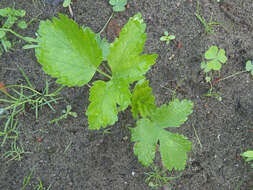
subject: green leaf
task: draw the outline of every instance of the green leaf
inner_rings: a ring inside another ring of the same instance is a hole
[[[24,17],[26,13],[26,11],[24,10],[17,10],[12,8],[6,7],[8,8],[0,9],[0,16],[5,17],[11,16]]]
[[[225,55],[225,50],[224,49],[220,49],[217,56],[218,59],[221,63],[225,63],[227,61],[227,57]]]
[[[107,83],[103,81],[95,81],[93,84],[92,88],[90,90],[90,94],[89,99],[90,103],[86,112],[87,117],[88,115],[89,129],[100,129],[101,125],[103,127],[114,124],[117,120],[117,115],[118,113],[115,99],[114,98],[113,94],[111,91],[111,82]]]
[[[134,15],[134,17],[130,18],[129,22],[125,25],[121,31],[120,36],[114,42],[110,47],[110,51],[108,57],[108,63],[112,70],[112,75],[116,77],[123,78],[130,83],[139,80],[143,79],[145,74],[149,69],[151,65],[155,64],[155,59],[156,61],[157,56],[156,54],[150,55],[139,55],[143,52],[144,45],[146,38],[145,30],[146,26],[141,18],[141,13]]]
[[[241,156],[246,157],[253,158],[253,150],[249,150],[241,154]]]
[[[127,4],[127,0],[110,0],[109,2],[113,7],[113,11],[118,12],[126,10],[125,9],[125,5]]]
[[[168,36],[169,40],[174,40],[175,38],[175,36],[174,35],[170,35]]]
[[[4,37],[6,33],[5,31],[0,31],[0,39]]]
[[[137,157],[138,155],[138,160],[145,166],[149,166],[153,161],[155,157],[156,148],[158,140],[159,129],[155,128],[151,122],[147,119],[142,119],[137,121],[137,127],[135,128],[130,128],[131,132],[131,140],[132,142],[136,142],[134,146],[134,153]]]
[[[249,59],[246,63],[246,68],[245,66],[246,71],[250,72],[253,77],[253,64]]]
[[[26,22],[22,20],[23,21],[18,22],[18,27],[22,29],[26,29],[28,25],[27,24]]]
[[[216,46],[212,46],[206,51],[205,56],[205,58],[208,59],[207,64],[207,69],[205,69],[205,72],[208,72],[212,70],[216,70],[216,71],[221,69],[221,63],[225,63],[227,61],[227,57],[225,55],[225,50],[223,49],[218,50],[218,47]]]
[[[156,125],[162,128],[173,127],[178,127],[184,123],[187,119],[188,115],[192,114],[193,104],[191,101],[187,100],[180,101],[177,99],[176,99],[172,101],[167,105],[163,105],[155,111],[151,118],[152,121],[156,123]]]
[[[74,21],[59,13],[59,19],[53,17],[53,22],[48,21],[41,21],[38,33],[39,35],[37,39],[38,41],[39,48],[36,48],[36,56],[40,64],[42,64],[45,72],[53,77],[58,78],[57,83],[70,86],[81,86],[88,83],[91,79],[102,61],[102,51],[99,47],[97,43],[95,38],[95,34],[88,28],[83,29],[78,26]]]
[[[137,128],[131,128],[131,141],[135,142],[134,148],[134,152],[140,162],[145,166],[149,166],[153,161],[155,157],[156,149],[158,141],[160,145],[159,150],[161,154],[162,161],[164,166],[170,171],[174,169],[179,170],[183,170],[185,166],[187,158],[187,152],[191,150],[191,142],[185,137],[181,135],[171,133],[165,130],[163,126],[177,126],[181,124],[186,120],[188,115],[192,112],[192,103],[187,100],[180,101],[176,100],[167,106],[163,104],[155,113],[151,119],[145,118],[137,121]],[[175,110],[175,114],[171,113]],[[166,119],[167,116],[170,119]]]
[[[161,38],[160,36],[160,41],[167,41],[168,40],[168,36],[162,36]]]
[[[215,60],[210,61],[207,63],[207,67],[209,71],[212,70],[216,70],[216,71],[221,69],[221,65],[218,60],[214,59]]]
[[[113,125],[118,119],[117,117],[118,111],[121,111],[127,108],[130,103],[131,93],[128,84],[124,82],[126,81],[120,80],[113,80],[112,78],[112,80],[108,82],[100,81],[99,80],[94,82],[92,87],[90,90],[90,95],[89,99],[90,103],[86,112],[87,117],[88,115],[89,128],[92,129],[100,129],[101,125],[103,127],[107,127],[107,125]],[[121,106],[118,110],[117,105]]]
[[[205,56],[205,58],[208,59],[213,59],[217,58],[218,48],[217,46],[212,46],[206,51]]]
[[[109,51],[110,45],[106,38],[101,39],[100,34],[96,34],[96,40],[98,44],[98,46],[102,49],[103,59],[105,61],[107,61],[107,58],[109,54]]]
[[[165,165],[168,170],[172,171],[173,169],[178,170],[184,170],[186,164],[187,156],[187,152],[191,151],[191,146],[192,144],[185,136],[178,134],[171,133],[165,130],[160,132],[159,136],[160,146],[161,157],[164,165]]]
[[[131,100],[131,110],[134,118],[137,119],[139,112],[142,117],[146,117],[151,115],[151,113],[153,113],[156,107],[155,102],[155,98],[152,93],[152,88],[149,87],[149,81],[144,81],[142,80],[138,82],[135,87],[133,93]]]
[[[71,4],[71,0],[64,0],[63,5],[63,7],[67,7]]]

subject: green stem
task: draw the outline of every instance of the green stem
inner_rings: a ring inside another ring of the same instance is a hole
[[[58,95],[58,94],[65,86],[63,84],[62,86],[57,89],[57,90],[47,96],[54,96]]]
[[[22,85],[9,85],[4,88],[7,88],[16,87],[20,88],[24,88],[29,90],[39,95],[43,95],[42,94],[30,87]]]
[[[108,24],[112,18],[114,14],[114,11],[109,18],[104,26],[100,31],[99,34],[101,34],[105,29]]]
[[[239,74],[247,72],[248,71],[241,71],[237,72],[231,75],[221,79],[218,81],[222,81],[233,77]]]
[[[112,77],[99,69],[97,69],[98,72],[103,75],[109,78],[110,79],[112,79]]]
[[[29,37],[25,37],[17,33],[10,29],[0,28],[0,31],[10,32],[11,33],[21,39],[22,39],[27,42],[37,42],[37,40],[33,38]]]
[[[111,74],[111,72],[109,68],[108,68],[106,64],[102,64],[102,65],[106,70],[107,72]]]

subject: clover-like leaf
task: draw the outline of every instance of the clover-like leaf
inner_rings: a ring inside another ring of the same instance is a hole
[[[118,12],[126,10],[125,9],[125,5],[127,4],[127,0],[110,0],[109,2],[113,7],[113,11]]]
[[[41,21],[40,26],[38,32],[39,36],[37,37],[39,48],[36,48],[36,56],[39,63],[43,65],[43,70],[48,74],[54,77],[58,78],[57,83],[70,86],[81,86],[88,83],[91,79],[102,61],[102,51],[99,47],[95,38],[95,34],[88,28],[83,29],[78,26],[74,21],[59,13],[59,19],[53,17],[53,22],[48,21]]]
[[[134,118],[137,119],[139,112],[142,117],[146,117],[151,115],[151,113],[153,113],[156,107],[155,102],[155,98],[152,93],[152,88],[149,87],[149,81],[140,80],[135,86],[131,100],[131,105],[132,109],[131,110]]]
[[[249,59],[246,63],[245,70],[246,68],[246,71],[250,72],[253,77],[253,64]]]
[[[156,148],[159,141],[160,146],[159,150],[161,154],[162,161],[164,166],[170,171],[174,169],[179,170],[183,170],[186,164],[187,156],[187,152],[191,150],[191,142],[187,138],[182,135],[171,133],[164,129],[164,126],[176,126],[182,124],[186,120],[188,116],[192,111],[190,108],[192,109],[193,104],[189,101],[184,100],[180,102],[179,100],[175,100],[170,104],[168,106],[164,105],[156,111],[151,119],[145,118],[137,121],[137,128],[131,128],[131,141],[135,142],[134,148],[134,152],[137,156],[139,161],[145,166],[149,166],[153,161],[155,157]],[[179,109],[183,110],[178,112],[178,108]],[[175,114],[171,113],[175,110]],[[169,119],[166,118],[169,117]]]
[[[212,70],[216,70],[216,71],[221,69],[221,65],[218,60],[214,59],[215,60],[212,60],[208,62],[207,63],[207,67],[209,71]]]
[[[224,49],[220,49],[218,53],[217,58],[221,63],[225,63],[227,61],[227,57],[225,55],[225,50]]]
[[[212,70],[216,70],[216,71],[221,69],[221,63],[225,63],[227,61],[227,57],[225,55],[225,50],[223,49],[218,50],[218,47],[216,46],[211,46],[205,53],[205,59],[207,59],[205,67],[203,64],[202,67],[206,73]]]
[[[213,59],[217,58],[218,48],[217,46],[211,46],[205,53],[205,58],[208,59]]]

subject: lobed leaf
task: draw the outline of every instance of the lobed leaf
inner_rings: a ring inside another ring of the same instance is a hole
[[[172,101],[167,105],[163,105],[155,111],[151,118],[151,119],[157,126],[162,128],[173,127],[178,127],[184,123],[187,119],[189,114],[190,115],[192,113],[193,109],[193,104],[191,101],[187,100],[180,101],[177,99],[176,99]]]
[[[145,74],[149,69],[151,65],[155,64],[155,59],[156,61],[157,56],[156,54],[150,55],[139,55],[143,52],[144,45],[146,38],[145,30],[146,26],[141,18],[141,13],[134,15],[134,17],[130,18],[129,22],[125,25],[121,31],[120,36],[112,43],[110,47],[110,51],[108,57],[108,63],[112,70],[112,75],[120,78],[124,78],[126,80],[130,83],[139,80],[143,79]]]
[[[90,103],[86,112],[87,117],[88,115],[89,128],[92,129],[100,129],[101,125],[103,127],[107,127],[107,125],[113,125],[118,119],[117,115],[119,110],[120,111],[121,111],[127,108],[130,103],[131,93],[128,84],[124,83],[126,82],[122,80],[116,80],[116,81],[112,79],[111,81],[107,82],[101,81],[99,80],[94,82],[92,87],[90,90],[90,95],[89,99]],[[117,105],[120,105],[119,109],[118,110]]]
[[[161,154],[162,161],[164,166],[170,171],[174,169],[179,170],[183,170],[186,164],[187,156],[187,152],[191,151],[191,142],[187,138],[182,135],[176,134],[171,133],[157,126],[156,123],[148,119],[142,119],[137,122],[137,127],[130,129],[132,137],[131,136],[131,141],[135,142],[134,149],[134,153],[138,158],[139,161],[145,166],[149,166],[153,161],[155,157],[156,149],[158,141],[159,141],[160,146],[159,150]]]
[[[206,51],[205,56],[205,58],[208,59],[213,59],[217,58],[218,48],[217,46],[212,46]]]
[[[173,169],[178,170],[184,170],[186,164],[187,156],[187,152],[191,151],[191,146],[192,144],[185,136],[178,134],[171,133],[167,131],[164,130],[160,132],[159,140],[160,142],[160,147],[161,157],[164,165],[168,170],[172,171]]]
[[[138,158],[139,161],[145,166],[149,166],[153,161],[155,157],[157,143],[158,141],[158,137],[157,128],[155,128],[149,119],[142,119],[137,121],[137,127],[135,128],[131,128],[131,141],[136,142],[134,146],[134,153]]]
[[[74,21],[59,13],[59,19],[53,17],[53,22],[48,21],[41,21],[38,33],[38,42],[39,48],[36,48],[36,55],[37,59],[43,66],[43,70],[48,74],[52,76],[57,78],[57,83],[70,86],[81,86],[88,83],[91,79],[102,61],[102,51],[99,47],[97,43],[95,38],[95,34],[88,28],[83,29],[78,26]]]
[[[146,117],[151,115],[151,113],[153,113],[156,108],[155,102],[155,98],[152,93],[152,88],[149,87],[149,81],[143,81],[141,80],[135,85],[133,93],[131,100],[131,110],[134,118],[137,119],[139,112],[142,117]]]

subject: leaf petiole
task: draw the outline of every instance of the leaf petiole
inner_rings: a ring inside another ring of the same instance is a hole
[[[114,14],[114,12],[113,12],[103,27],[100,31],[99,34],[101,34],[105,29],[112,18]]]
[[[98,72],[106,77],[110,79],[112,79],[112,77],[99,69],[97,69]]]

